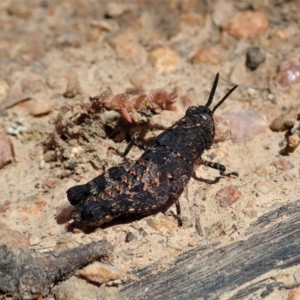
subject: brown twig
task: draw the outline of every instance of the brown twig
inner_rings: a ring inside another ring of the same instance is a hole
[[[10,296],[13,299],[35,299],[40,295],[46,296],[50,293],[53,286],[58,282],[66,279],[72,275],[76,270],[85,266],[94,261],[99,260],[104,257],[108,257],[112,254],[113,246],[105,240],[95,242],[63,251],[59,253],[52,252],[48,253],[38,253],[31,250],[20,248],[10,248],[5,245],[0,245],[0,295]]]
[[[17,104],[24,101],[29,100],[32,98],[28,95],[22,95],[24,96],[14,97],[9,97],[5,99],[5,100],[0,103],[0,112],[6,109],[16,105]]]

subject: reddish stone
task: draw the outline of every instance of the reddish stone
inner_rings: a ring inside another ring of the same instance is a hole
[[[300,60],[298,56],[294,55],[287,55],[281,62],[278,68],[275,80],[282,86],[285,87],[300,82]]]
[[[232,205],[234,203],[241,198],[242,195],[241,194],[237,189],[235,186],[231,185],[219,190],[216,195],[220,203],[220,206],[223,207],[228,207]]]
[[[241,13],[234,16],[234,17],[230,19],[228,30],[227,30],[229,34],[238,38],[246,38],[257,35],[258,34],[264,33],[267,29],[269,25],[269,22],[267,17],[265,13],[261,12],[258,12],[246,11]]]

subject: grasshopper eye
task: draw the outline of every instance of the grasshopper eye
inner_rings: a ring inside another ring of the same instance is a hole
[[[197,107],[195,106],[191,106],[187,109],[187,113],[194,113],[197,109]]]

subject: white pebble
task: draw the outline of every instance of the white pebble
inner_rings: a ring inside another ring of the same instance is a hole
[[[275,189],[276,186],[269,182],[265,181],[266,182],[257,183],[256,185],[256,189],[257,187],[258,191],[265,195],[269,193],[274,189]]]
[[[35,236],[31,236],[29,239],[29,242],[30,246],[36,245],[40,243],[41,241],[39,237]]]
[[[79,149],[77,147],[73,147],[71,150],[71,153],[75,155],[79,153]]]

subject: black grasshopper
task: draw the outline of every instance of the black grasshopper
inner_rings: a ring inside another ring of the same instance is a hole
[[[148,215],[164,206],[167,201],[173,201],[176,205],[176,209],[179,222],[181,226],[179,198],[194,172],[196,166],[201,164],[219,170],[222,176],[239,175],[235,172],[227,173],[224,165],[203,160],[201,156],[205,149],[209,149],[213,144],[215,133],[213,115],[216,110],[238,86],[231,88],[223,98],[217,103],[213,109],[208,108],[212,102],[218,83],[219,75],[217,74],[207,102],[205,106],[192,106],[188,108],[184,117],[179,120],[173,125],[157,136],[155,140],[148,147],[136,140],[131,140],[123,154],[117,151],[120,155],[125,156],[130,150],[133,145],[143,148],[144,152],[137,161],[125,162],[109,169],[102,174],[83,185],[77,185],[67,190],[67,196],[70,203],[74,206],[73,219],[78,222],[93,226],[98,226],[118,217],[132,215],[140,216]]]

